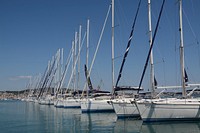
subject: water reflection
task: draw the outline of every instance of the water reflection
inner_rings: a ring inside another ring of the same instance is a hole
[[[90,113],[92,114],[88,113],[89,114],[85,113],[83,113],[85,114],[81,114],[81,132],[93,133],[98,132],[98,133],[100,132],[105,133],[105,132],[109,133],[113,133],[115,131],[113,130],[117,119],[117,115],[116,117],[115,113]]]
[[[167,122],[163,123],[147,123],[149,124],[144,123],[141,128],[140,132],[143,133],[200,133],[200,122],[172,122],[168,123],[170,122]]]
[[[116,122],[114,129],[115,133],[139,133],[142,125],[142,120],[137,120],[132,118],[129,118],[125,119],[118,119]]]
[[[41,118],[43,117],[43,120],[40,119],[40,121],[43,121],[45,125],[45,129],[48,129],[49,131],[56,132],[63,132],[67,133],[70,132],[74,133],[78,131],[76,130],[79,130],[80,124],[81,114],[80,109],[72,109],[56,108],[52,106],[40,105],[42,107],[40,108],[43,115]]]
[[[143,123],[142,120],[128,119],[117,119],[115,113],[91,113],[93,114],[87,113],[81,114],[81,113],[80,109],[68,109],[56,108],[52,106],[43,106],[36,104],[38,105],[29,105],[28,109],[25,110],[32,110],[30,114],[28,115],[31,115],[38,119],[37,121],[40,121],[40,124],[44,126],[43,131],[64,132],[69,133],[67,132],[76,133],[96,133],[94,132],[102,133],[106,132],[107,133],[162,133],[200,133],[200,122],[183,122],[149,123]],[[27,118],[33,118],[30,116],[26,118],[30,124],[30,119]],[[36,129],[42,131],[41,128]],[[32,115],[34,111],[35,115]]]
[[[128,119],[117,119],[115,113],[98,113],[86,114],[88,113],[81,114],[81,109],[71,109],[55,108],[54,106],[40,105],[36,103],[21,102],[17,101],[13,101],[11,102],[0,102],[0,126],[1,132],[6,133],[14,132],[17,133],[25,132],[29,132],[46,133],[44,132],[53,133],[97,133],[95,132],[102,133],[146,133],[200,133],[200,122],[183,122],[149,123],[143,123],[142,120]]]

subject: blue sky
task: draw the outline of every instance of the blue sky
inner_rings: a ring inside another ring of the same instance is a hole
[[[30,77],[44,72],[48,62],[59,48],[64,48],[64,59],[66,59],[71,46],[71,41],[73,40],[75,31],[77,32],[80,24],[83,28],[83,34],[86,30],[86,22],[89,17],[90,21],[90,64],[92,59],[100,34],[109,5],[111,0],[25,0],[0,0],[0,62],[0,90],[20,90],[24,89]],[[179,66],[179,50],[178,13],[178,4],[176,0],[167,0],[164,9],[159,28],[155,42],[154,52],[155,72],[157,80],[159,85],[176,85],[180,83],[179,77],[180,73]],[[184,12],[183,14],[185,53],[186,70],[188,71],[189,80],[195,82],[200,82],[200,45],[197,43],[200,39],[200,17],[199,12],[200,4],[200,0],[183,0],[183,6]],[[148,41],[148,29],[147,6],[147,0],[143,0],[139,14],[130,50],[119,85],[132,85],[137,86],[139,82],[149,46]],[[116,0],[115,15],[115,70],[116,80],[122,58],[127,43],[138,1],[136,0]],[[109,91],[111,87],[111,14],[110,14],[95,62],[91,76],[94,88],[98,86],[101,80],[103,81],[102,88]],[[152,27],[154,31],[161,3],[161,1],[152,0]],[[85,62],[85,48],[81,53],[82,70],[81,73],[81,83],[83,87],[85,79],[83,69],[83,65]],[[149,83],[149,71],[148,69],[144,81],[144,87],[148,87]],[[69,83],[66,79],[65,84]]]

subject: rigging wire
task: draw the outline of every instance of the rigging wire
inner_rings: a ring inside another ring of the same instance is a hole
[[[115,31],[115,37],[116,35],[115,40],[116,38],[115,46],[117,50],[116,51],[115,55],[118,55],[114,57],[115,60],[123,57],[124,52],[120,49],[123,49],[124,47],[124,46],[120,44],[124,44],[126,43],[126,39],[122,39],[122,36],[127,33],[126,26],[129,25],[128,20],[127,14],[124,9],[125,9],[120,1],[121,0],[117,0],[116,2],[117,6],[115,7],[116,15],[115,13],[116,17],[115,16],[117,24],[114,26],[118,29],[116,30]]]
[[[198,52],[199,62],[199,68],[200,66],[200,45],[198,44],[197,48],[198,46],[197,50],[198,48],[197,54]]]
[[[74,61],[75,65],[73,67],[71,75],[68,82],[67,88],[65,92],[66,94],[69,89],[69,87],[71,83],[71,81],[73,77],[73,75],[75,71],[76,67],[76,63],[78,62],[78,58],[76,58],[75,63]],[[80,52],[81,52],[84,40],[86,36],[86,32],[83,38],[83,40],[81,46],[80,51],[79,51],[77,56],[79,57],[80,56]]]
[[[155,39],[159,24],[163,9],[165,1],[166,0],[163,0],[161,8],[158,19],[156,26],[156,27],[153,37],[152,41],[152,45],[150,47],[147,58],[145,64],[143,72],[141,78],[139,85],[138,91],[137,91],[139,94],[139,91],[141,87],[141,86],[144,76],[147,66],[147,65],[149,61],[150,54],[152,50],[154,43]]]
[[[189,27],[195,40],[196,41],[187,46],[197,45],[195,46],[197,46],[197,50],[198,58],[199,59],[198,62],[200,68],[200,54],[199,41],[195,32],[189,19],[187,14],[186,13],[184,9],[183,8],[183,13],[185,17]],[[192,7],[193,7],[193,3],[192,2]],[[195,8],[191,8],[193,9]]]
[[[117,87],[118,85],[119,80],[120,80],[123,68],[124,64],[126,60],[126,58],[130,49],[131,41],[133,37],[133,33],[135,26],[138,14],[140,8],[141,0],[140,0],[138,4],[138,5],[136,13],[132,27],[132,28],[129,38],[128,43],[126,49],[126,51],[124,55],[120,70],[118,76],[117,81],[115,86]]]
[[[184,10],[183,8],[183,14],[184,14],[189,26],[194,37],[197,44],[199,44],[199,42],[195,33],[192,27],[187,15]]]
[[[91,74],[91,72],[93,67],[94,61],[95,63],[96,56],[98,52],[98,51],[101,41],[104,31],[105,27],[107,23],[107,21],[111,8],[111,4],[110,4],[107,12],[106,17],[104,21],[103,27],[101,31],[100,35],[96,48],[92,61],[89,69],[88,73],[87,77],[88,75],[87,80],[88,78]],[[82,96],[85,94],[83,93],[86,89],[87,83],[86,81],[83,89]]]

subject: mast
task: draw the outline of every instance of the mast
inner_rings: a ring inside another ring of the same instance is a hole
[[[143,79],[146,71],[147,66],[150,56],[154,43],[156,35],[158,28],[162,13],[165,1],[166,0],[163,0],[160,11],[158,19],[156,25],[155,31],[152,39],[152,44],[151,42],[152,45],[150,47],[147,58],[146,59],[145,65],[143,70],[141,78],[139,83],[138,92],[139,93],[140,88],[142,84]]]
[[[76,67],[77,53],[77,47],[76,49],[77,45],[77,32],[75,32],[75,37],[74,50],[74,64],[73,68],[74,80],[74,92],[76,89]]]
[[[152,89],[151,93],[151,97],[154,97],[155,93],[155,89],[154,76],[154,70],[153,57],[153,53],[151,50],[150,57],[150,77],[151,89]],[[149,43],[151,47],[152,44],[152,33],[151,18],[151,0],[148,0],[148,16],[149,30]]]
[[[55,86],[59,84],[59,82],[61,79],[61,64],[62,66],[61,62],[62,58],[61,60],[62,56],[61,53],[62,55],[61,51],[62,53],[62,49],[60,49],[58,50],[58,54],[57,67],[58,67],[55,78],[54,83],[55,81]],[[56,86],[55,88],[54,86],[54,94],[56,90],[55,91]]]
[[[75,63],[73,62],[75,62],[74,55],[74,49],[75,41],[72,41],[72,71],[73,77],[72,81],[74,81],[74,76],[73,71],[74,65]],[[73,84],[73,88],[74,90],[74,86]],[[68,87],[67,89],[69,89]]]
[[[80,55],[78,57],[78,77],[77,86],[77,90],[81,89],[79,88],[80,86],[79,87],[80,83]],[[78,43],[79,41],[78,46],[78,53],[80,54],[81,46],[81,30],[82,26],[80,24],[79,31],[79,39]]]
[[[179,17],[180,21],[180,25],[179,29],[180,33],[180,62],[181,70],[181,74],[182,78],[181,76],[182,88],[183,88],[182,93],[182,97],[185,98],[186,98],[186,91],[185,78],[185,74],[184,67],[185,69],[184,62],[184,52],[183,39],[183,35],[182,20],[182,0],[179,0],[179,7],[180,19]]]
[[[86,39],[86,66],[88,66],[88,57],[89,57],[89,24],[90,24],[90,20],[89,19],[87,20],[87,39]],[[88,84],[86,84],[86,87],[87,88],[86,91],[87,91],[87,97],[88,97]],[[87,76],[87,81],[88,81],[88,76]],[[87,75],[89,75],[87,74]]]
[[[64,51],[62,47],[61,52],[61,69],[60,67],[61,71],[61,75],[63,72],[63,57]]]
[[[63,49],[62,47],[61,54],[61,69],[60,67],[61,71],[60,80],[59,79],[61,85],[61,83],[63,74],[62,76],[63,73],[64,75],[63,66],[63,52],[64,54]],[[61,95],[62,93],[62,88],[61,90]]]
[[[114,0],[112,0],[112,95],[114,92],[114,77],[115,79],[114,70]]]
[[[111,5],[109,5],[109,8],[107,13],[106,16],[103,26],[102,30],[101,31],[100,35],[96,48],[93,58],[91,63],[90,68],[88,72],[88,77],[90,77],[90,76],[94,62],[99,48],[99,46],[101,42],[102,36],[104,32],[105,27],[109,14],[111,7]],[[85,83],[84,90],[86,89],[86,85]]]
[[[84,67],[85,71],[86,80],[87,80],[86,86],[87,90],[86,88],[87,92],[87,98],[88,96],[88,90],[91,90],[92,92],[93,89],[89,74],[88,70],[87,66],[88,67],[89,52],[89,22],[90,22],[88,18],[87,23],[87,40],[86,44],[87,42],[86,47],[86,63]]]

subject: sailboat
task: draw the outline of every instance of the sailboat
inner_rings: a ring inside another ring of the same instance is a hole
[[[91,80],[88,74],[87,66],[85,64],[85,75],[87,80],[87,84],[89,88],[89,89],[86,93],[86,94],[85,98],[81,99],[81,108],[82,112],[104,112],[113,111],[113,110],[112,106],[109,105],[107,101],[111,98],[111,93],[108,91],[101,91],[99,87],[99,89],[94,89],[92,84],[91,81]]]
[[[58,84],[56,87],[54,102],[54,106],[58,108],[63,108],[64,106],[64,99],[65,95],[63,93],[64,90],[63,85],[65,79],[70,63],[72,59],[72,51],[73,47],[72,47],[68,55],[66,63],[64,69],[62,73],[62,75]],[[62,57],[62,61],[63,63],[63,59]]]
[[[134,104],[131,103],[131,101],[134,101],[135,97],[137,94],[138,87],[128,86],[118,86],[119,81],[121,77],[124,64],[125,64],[126,58],[130,49],[131,41],[133,37],[133,34],[136,22],[140,7],[141,3],[141,0],[140,0],[138,4],[138,6],[135,17],[133,23],[131,31],[128,42],[124,56],[119,73],[116,84],[114,90],[114,95],[118,94],[116,95],[118,96],[114,96],[114,100],[113,98],[110,102],[111,103],[118,118],[128,118],[132,117],[136,118],[140,118],[140,115],[137,108],[136,108]]]
[[[86,98],[85,96],[82,100],[81,98],[81,109],[82,113],[86,113],[86,112],[90,113],[95,112],[114,112],[112,105],[107,102],[111,99],[112,95],[110,92],[94,90],[90,89],[90,96],[89,94],[89,90],[86,91]],[[89,72],[87,72],[88,60],[88,55],[87,53],[86,68],[86,77],[87,83],[86,83],[84,88],[86,88],[90,87],[91,85],[92,84],[87,84],[91,82],[90,79],[91,68],[92,68],[97,52],[100,42],[100,40],[102,36],[107,20],[110,10],[110,5],[107,13],[106,18],[104,22],[103,28],[101,32],[100,38],[98,42],[96,50],[94,55],[93,60],[91,64]],[[114,9],[114,0],[112,2],[112,9]],[[87,52],[88,50],[88,40],[87,42]],[[89,31],[89,29],[88,28],[87,32],[88,30],[87,35]],[[88,87],[86,86],[88,85]]]
[[[72,69],[73,67],[72,71],[72,75],[70,76],[73,76],[73,92],[72,90],[66,93],[70,96],[67,96],[63,101],[64,105],[62,106],[65,108],[80,108],[80,101],[79,92],[76,88],[76,65],[78,60],[80,63],[80,59],[81,43],[81,28],[82,28],[80,24],[79,31],[79,39],[77,39],[77,32],[75,34],[75,41],[72,42],[72,49],[73,47],[72,51],[73,57]],[[76,50],[77,40],[78,40],[79,45],[78,43],[79,48],[78,51],[78,55],[76,55]],[[69,88],[69,84],[71,80],[71,78],[70,78],[67,89]]]
[[[57,82],[55,77],[58,75],[58,68],[60,61],[60,54],[61,50],[59,49],[56,54],[54,58],[53,56],[52,59],[51,63],[49,62],[47,70],[45,73],[44,78],[45,76],[44,81],[42,79],[42,84],[38,97],[39,100],[38,103],[44,105],[53,105],[53,101],[54,97],[53,93],[54,87],[52,87],[53,81],[56,83]]]
[[[99,89],[94,89],[91,82],[90,78],[87,74],[87,68],[85,64],[85,70],[87,81],[87,82],[89,89],[86,93],[86,94],[85,98],[81,99],[81,110],[83,113],[88,112],[111,112],[109,111],[113,112],[113,109],[111,105],[109,103],[108,105],[108,100],[110,100],[111,96],[112,96],[110,92],[108,91],[102,91]]]
[[[119,91],[116,87],[115,90],[118,94],[118,96],[111,100],[110,103],[111,103],[118,118],[140,118],[140,115],[137,108],[136,108],[134,104],[131,103],[131,101],[134,101],[136,93],[133,93],[139,88],[135,87],[136,88],[132,87],[124,87],[126,86],[122,87],[122,85],[119,89]],[[121,91],[122,93],[120,94],[119,92]],[[129,92],[127,95],[126,92]],[[130,93],[131,91],[131,95]]]
[[[82,37],[81,39],[82,30],[82,26],[80,25],[79,29],[79,33],[75,32],[75,41],[72,41],[72,47],[68,56],[67,62],[65,66],[64,72],[63,72],[61,80],[57,90],[56,97],[57,95],[57,99],[55,102],[55,107],[70,108],[80,108],[80,95],[78,95],[82,92],[79,89],[80,71],[80,57],[81,49],[86,35],[85,33],[83,39],[81,42]],[[67,73],[68,68],[71,61],[72,59],[72,70],[68,83],[67,87],[65,91],[64,93],[62,87],[62,86]],[[78,61],[78,80],[76,80],[76,65]],[[73,81],[73,89],[69,89],[69,87],[71,83],[72,79]],[[77,53],[76,46],[78,42],[78,55]],[[61,94],[58,94],[59,90]]]
[[[185,70],[184,63],[184,51],[183,40],[182,19],[182,0],[179,0],[179,13],[180,25],[179,29],[180,33],[180,55],[181,77],[182,85],[180,86],[176,86],[176,88],[182,88],[182,98],[158,98],[146,99],[136,100],[134,103],[138,109],[141,117],[143,121],[148,122],[166,121],[175,120],[179,120],[177,121],[184,120],[199,120],[200,118],[200,98],[192,98],[190,97],[193,92],[197,89],[200,88],[200,84],[190,84],[186,82],[188,82],[188,78]],[[191,92],[187,94],[186,88],[189,88],[194,87],[194,88]],[[149,52],[151,52],[151,47]],[[172,86],[173,87],[168,87],[170,88],[174,87]]]

